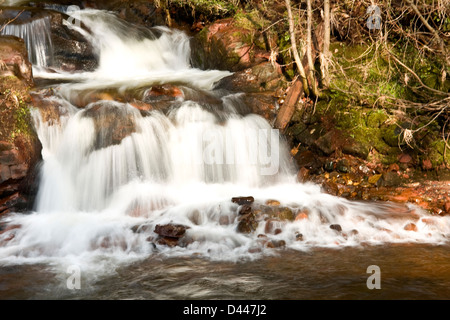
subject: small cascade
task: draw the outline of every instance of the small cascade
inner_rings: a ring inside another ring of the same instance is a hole
[[[19,23],[15,21],[4,25],[3,29],[1,30],[0,34],[5,35],[12,35],[23,39],[25,43],[28,53],[28,58],[33,65],[44,67],[50,66],[52,63],[53,57],[53,49],[51,35],[51,17],[46,15],[38,17],[27,19]],[[19,18],[21,13],[18,12]]]

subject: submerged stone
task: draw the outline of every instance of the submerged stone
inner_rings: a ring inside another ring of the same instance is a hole
[[[239,205],[250,204],[254,202],[254,198],[251,196],[248,196],[244,197],[233,197],[231,200],[232,202],[237,204]]]
[[[187,226],[182,225],[178,224],[168,224],[164,225],[156,225],[154,231],[156,233],[161,236],[165,237],[176,238],[181,238],[189,227]]]

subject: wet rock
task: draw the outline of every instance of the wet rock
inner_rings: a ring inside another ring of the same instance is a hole
[[[282,74],[280,69],[268,62],[264,62],[252,67],[236,72],[229,76],[223,78],[214,86],[218,89],[223,89],[237,92],[254,93],[275,92],[282,82]],[[292,110],[288,109],[288,115],[284,118],[287,122],[290,114],[292,118]]]
[[[234,203],[239,204],[237,205],[252,204],[254,202],[254,198],[252,196],[248,196],[242,197],[243,196],[239,197],[234,197],[230,200]]]
[[[310,172],[312,174],[320,174],[323,169],[323,163],[317,155],[312,152],[308,150],[307,150],[297,154],[295,157],[298,167],[302,168],[303,167],[307,168]]]
[[[362,159],[367,159],[369,154],[369,146],[356,140],[352,138],[347,138],[346,141],[341,148],[343,153],[351,155],[358,157]]]
[[[272,92],[265,93],[261,92],[262,93],[247,93],[242,97],[245,107],[250,110],[242,110],[244,114],[250,112],[257,114],[263,117],[267,120],[271,122],[273,121],[277,114],[277,108],[278,106],[277,99]]]
[[[265,247],[268,248],[279,248],[284,247],[286,246],[286,242],[283,240],[271,240],[267,242],[266,241]]]
[[[131,227],[132,232],[135,233],[145,233],[151,230],[151,226],[147,224],[139,224]]]
[[[269,201],[268,199],[265,203],[265,205],[272,206],[279,206],[280,204],[280,202],[276,200],[269,199]]]
[[[450,201],[447,201],[444,205],[444,211],[448,214],[450,214]]]
[[[41,160],[41,145],[36,137],[32,135],[24,135],[20,134],[15,138],[14,142],[0,141],[0,214],[10,212],[23,212],[31,209],[32,203],[37,192],[38,173],[37,169],[37,165]]]
[[[312,145],[319,150],[324,154],[328,156],[335,152],[335,151],[339,150],[346,154],[358,157],[363,159],[367,159],[369,152],[369,148],[368,146],[353,138],[348,136],[345,132],[337,129],[332,129],[324,134],[314,141],[313,141]]]
[[[183,91],[178,87],[174,85],[168,84],[161,85],[156,85],[152,87],[145,91],[143,99],[146,102],[157,102],[163,100],[169,100],[171,101],[177,99],[184,98]]]
[[[339,193],[339,189],[337,185],[337,184],[332,181],[325,181],[322,185],[322,190],[326,193],[330,194],[331,195],[337,196]]]
[[[387,172],[382,175],[382,178],[377,181],[377,186],[382,187],[397,187],[401,185],[402,183],[402,178],[395,172],[390,171],[392,172]]]
[[[336,137],[336,132],[334,131],[329,131],[314,142],[313,145],[317,148],[323,153],[328,156],[335,152],[338,147]]]
[[[50,125],[55,125],[60,124],[60,118],[68,114],[67,110],[58,101],[53,99],[49,99],[45,93],[31,93],[30,95],[32,104],[35,108],[39,109],[40,114],[42,118],[42,120]]]
[[[3,213],[11,211],[13,209],[16,211],[22,211],[27,208],[28,204],[26,197],[25,197],[18,192],[15,192],[15,193],[0,199],[0,214]]]
[[[239,222],[237,227],[237,231],[241,233],[247,234],[253,232],[257,229],[258,225],[258,223],[255,218],[255,214],[251,213],[241,216],[240,215]]]
[[[281,232],[281,228],[283,224],[280,220],[275,218],[271,218],[266,221],[264,231],[267,234],[276,234]]]
[[[142,111],[147,112],[145,111],[150,111],[154,109],[154,106],[148,103],[142,102],[144,101],[135,100],[131,102],[129,102],[130,105],[139,110]]]
[[[307,182],[309,180],[310,174],[310,170],[304,167],[301,167],[297,174],[297,178],[298,182]]]
[[[342,232],[342,227],[338,224],[332,224],[331,226],[330,224],[330,229],[334,230],[338,232]]]
[[[408,231],[412,231],[417,232],[418,230],[417,226],[413,223],[408,223],[404,228],[404,230]]]
[[[295,221],[298,221],[308,219],[308,211],[303,211],[299,213],[298,213],[296,217],[295,216]]]
[[[99,149],[115,145],[120,144],[122,140],[136,131],[135,120],[133,112],[114,101],[98,101],[84,110],[83,117],[93,118],[96,135],[94,142],[95,149]]]
[[[178,238],[179,238],[183,237],[186,231],[189,227],[183,225],[177,224],[168,224],[164,225],[156,225],[154,231],[157,234],[163,237]]]
[[[298,232],[296,232],[295,237],[296,241],[303,241],[304,239],[303,234],[302,234]]]
[[[0,227],[0,235],[12,230],[18,229],[22,227],[22,225],[18,224],[1,224]]]
[[[275,213],[274,216],[282,221],[294,221],[295,217],[291,209],[286,207],[278,208]]]
[[[394,163],[395,164],[391,164],[388,169],[388,171],[394,171],[396,172],[400,170],[400,168],[398,164]]]
[[[349,162],[347,159],[342,159],[338,161],[336,165],[336,169],[337,171],[342,173],[346,173],[350,171]]]
[[[244,215],[248,214],[252,212],[252,209],[251,205],[246,204],[242,205],[239,209],[239,215]]]
[[[381,179],[382,175],[383,174],[378,174],[371,176],[368,178],[368,182],[371,184],[377,184],[377,182]]]
[[[330,172],[334,171],[335,167],[335,162],[331,160],[329,160],[325,162],[324,167],[325,171]]]
[[[157,244],[161,245],[165,245],[171,247],[173,247],[178,246],[179,242],[179,238],[167,237],[159,237],[156,241]]]
[[[399,155],[398,160],[400,163],[404,164],[408,164],[412,161],[412,157],[408,154],[402,153],[404,154]]]
[[[425,170],[431,170],[433,167],[432,162],[428,159],[426,159],[422,161],[422,169]]]
[[[65,25],[64,21],[68,19],[68,16],[60,12],[52,11],[45,11],[50,14],[51,24],[51,35],[53,51],[53,61],[51,67],[62,69],[62,70],[71,72],[76,71],[94,71],[98,66],[98,58],[90,42],[76,30],[72,29]],[[81,25],[82,29],[85,25]]]
[[[27,50],[23,39],[12,36],[0,36],[0,60],[2,63],[0,70],[0,76],[14,76],[21,80],[27,85],[31,86],[33,85],[32,70],[32,66],[29,60]]]

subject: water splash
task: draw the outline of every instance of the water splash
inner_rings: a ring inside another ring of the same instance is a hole
[[[80,83],[69,86],[66,90],[84,90],[116,87],[122,90],[132,87],[141,86],[145,84],[182,83],[208,90],[212,89],[217,81],[231,74],[227,71],[211,70],[206,71],[190,67],[190,38],[181,31],[160,26],[150,29],[141,28],[121,20],[115,15],[109,12],[90,9],[70,12],[71,17],[89,28],[90,33],[76,23],[67,25],[82,34],[93,46],[99,59],[99,67],[93,72],[70,73],[59,71],[55,73],[42,68],[35,68],[33,76],[49,79],[80,81]]]

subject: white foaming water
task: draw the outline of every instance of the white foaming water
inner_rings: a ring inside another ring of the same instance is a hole
[[[19,24],[11,23],[4,26],[0,33],[3,35],[11,35],[19,37],[24,40],[28,53],[28,58],[31,63],[39,67],[45,67],[51,65],[53,58],[53,47],[51,37],[51,31],[50,26],[51,22],[49,16],[45,16],[40,18],[34,19],[29,22]]]
[[[212,70],[205,71],[189,67],[190,53],[189,38],[183,32],[165,27],[156,27],[151,30],[138,28],[119,19],[112,13],[96,10],[88,9],[70,12],[74,23],[67,25],[84,35],[95,48],[99,61],[99,67],[93,72],[72,73],[62,72],[54,73],[38,67],[34,68],[34,76],[50,79],[83,81],[70,87],[70,91],[110,87],[127,88],[148,83],[152,84],[174,82],[184,83],[208,90],[212,88],[215,82],[232,73],[226,71]],[[76,21],[80,21],[90,29],[90,33],[80,27]]]
[[[81,89],[112,86],[118,87],[149,86],[175,80],[190,85],[191,90],[213,88],[215,82],[230,73],[191,69],[188,62],[189,50],[186,36],[180,32],[162,29],[158,38],[144,32],[126,37],[129,28],[108,13],[89,10],[81,14],[83,20],[93,31],[91,40],[99,46],[100,66],[95,72],[61,76],[83,81],[62,85],[56,89],[59,96],[48,98],[59,103],[61,118],[57,121],[45,122],[37,109],[33,111],[37,132],[43,147],[40,185],[35,211],[29,215],[15,214],[8,217],[8,223],[19,227],[0,234],[0,264],[43,262],[57,262],[65,265],[76,264],[100,273],[119,262],[128,262],[154,255],[170,256],[199,254],[211,259],[236,261],[242,258],[255,258],[276,252],[264,245],[264,239],[257,236],[267,232],[268,239],[285,242],[287,248],[303,250],[318,246],[335,247],[402,242],[446,243],[450,229],[449,217],[430,217],[418,209],[385,204],[352,202],[322,193],[318,185],[297,183],[289,151],[268,122],[256,114],[240,115],[233,95],[219,97],[223,109],[221,115],[198,102],[178,97],[166,113],[157,110],[142,113],[129,104],[112,101],[97,101],[80,110],[66,101]],[[268,209],[262,205],[269,199],[277,199],[282,207],[289,208],[295,217],[308,217],[291,221],[272,221],[279,232],[266,231],[267,220],[261,219],[253,233],[245,234],[237,232],[239,206],[230,201],[235,196],[254,196],[254,211]],[[185,247],[170,247],[154,243],[156,225],[170,223],[187,225]],[[418,231],[407,231],[404,227],[409,223],[415,223]],[[331,229],[331,224],[340,224],[342,233]]]

